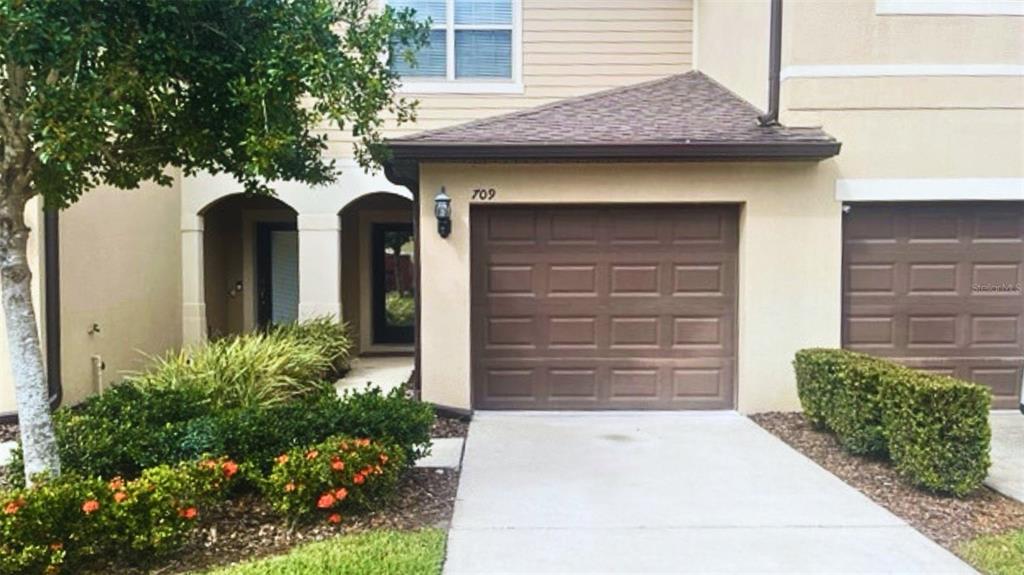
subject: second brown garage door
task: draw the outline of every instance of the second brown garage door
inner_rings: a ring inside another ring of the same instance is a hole
[[[994,408],[1016,408],[1024,363],[1024,297],[1021,284],[1024,279],[1024,202],[957,203],[853,204],[844,222],[844,345],[850,348],[876,355],[891,357],[914,367],[978,382],[992,388]]]
[[[726,409],[734,406],[737,247],[737,208],[733,206],[616,206],[514,207],[474,206],[471,216],[472,240],[473,404],[479,409]]]

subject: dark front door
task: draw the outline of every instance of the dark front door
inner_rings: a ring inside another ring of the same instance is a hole
[[[298,238],[295,223],[273,223],[263,222],[256,225],[257,324],[262,328],[275,324],[291,323],[297,320],[299,299]]]
[[[632,206],[474,207],[472,213],[472,342],[474,406],[488,409],[727,409],[734,406],[736,347],[738,212],[737,206],[701,205]]]
[[[378,223],[372,225],[373,309],[373,342],[380,344],[411,344],[414,340],[415,297],[414,292],[414,242],[412,225],[407,223]]]
[[[951,203],[853,204],[844,221],[844,305],[843,344],[847,348],[893,359],[914,367],[981,383],[992,388],[994,408],[1016,408],[1024,358],[1024,202]]]

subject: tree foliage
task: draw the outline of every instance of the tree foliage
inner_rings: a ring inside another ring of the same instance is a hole
[[[186,175],[201,171],[231,173],[253,192],[267,192],[267,180],[298,180],[314,184],[326,183],[336,175],[333,163],[324,159],[328,139],[322,128],[332,124],[355,139],[357,159],[364,168],[382,160],[384,150],[381,129],[386,114],[401,122],[412,119],[414,103],[395,96],[397,81],[385,55],[392,43],[414,48],[425,40],[425,32],[408,11],[371,11],[367,0],[0,0],[1,117],[10,118],[29,134],[33,188],[52,206],[64,207],[100,183],[128,189],[147,179],[167,183],[166,166],[180,167]]]
[[[382,129],[388,116],[400,123],[413,119],[415,103],[396,96],[398,79],[388,60],[399,55],[408,59],[427,40],[427,24],[414,22],[412,11],[371,10],[369,0],[0,0],[0,283],[25,456],[26,476],[39,472],[60,473],[32,299],[24,211],[29,200],[40,194],[49,208],[64,208],[101,183],[128,190],[147,180],[170,184],[169,166],[188,176],[201,171],[231,174],[251,193],[270,193],[273,180],[293,180],[315,185],[330,182],[338,173],[328,154],[327,127],[340,130],[362,168],[371,168],[385,157]]]

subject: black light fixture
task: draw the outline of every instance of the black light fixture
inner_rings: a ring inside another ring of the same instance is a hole
[[[439,235],[443,238],[447,238],[451,232],[451,198],[446,194],[444,186],[434,198],[435,206],[434,210],[437,221]]]

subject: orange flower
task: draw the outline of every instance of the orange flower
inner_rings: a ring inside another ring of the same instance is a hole
[[[13,500],[6,504],[4,508],[4,514],[11,515],[15,513],[24,505],[24,501],[21,499]]]
[[[382,468],[378,465],[377,465],[375,466],[374,467],[374,473],[375,475],[379,475],[383,473],[383,472]]]
[[[311,450],[306,453],[306,458],[309,460],[315,459],[319,454],[320,453],[316,450]]]
[[[60,571],[60,567],[57,565],[50,564],[52,565],[47,566],[43,573],[46,575],[57,575]]]
[[[286,492],[290,492],[295,491],[296,487],[295,483],[291,482],[288,482],[284,487],[284,491]]]
[[[361,473],[357,473],[353,478],[353,482],[357,485],[361,485],[365,483],[365,476]]]
[[[359,474],[366,476],[372,475],[373,471],[373,467],[368,465],[367,465],[359,471]]]
[[[333,524],[337,524],[341,522],[342,518],[340,514],[336,513],[331,515],[327,518],[328,522],[332,523]]]
[[[63,544],[60,542],[54,542],[49,545],[50,550],[59,550],[63,548]]]
[[[342,471],[345,466],[343,461],[339,457],[334,457],[331,462],[331,468],[336,471]]]
[[[221,467],[225,477],[230,478],[237,473],[239,468],[238,464],[230,460],[228,460],[223,463]]]
[[[346,488],[342,487],[334,492],[334,496],[337,501],[342,501],[347,498],[348,492]]]
[[[335,504],[336,500],[334,495],[330,493],[326,493],[320,497],[317,503],[317,508],[325,509],[329,508]]]
[[[346,441],[341,441],[339,445],[339,449],[342,451],[347,451],[349,448],[349,443]]]
[[[109,484],[109,488],[116,491],[123,488],[124,482],[122,478],[118,476],[112,479]]]
[[[364,447],[368,446],[372,443],[369,439],[365,438],[360,438],[355,441],[357,446]]]
[[[93,499],[94,500],[88,500],[84,502],[81,508],[84,513],[88,515],[96,511],[101,507],[98,501]]]
[[[125,499],[127,498],[127,494],[122,491],[118,491],[114,493],[113,497],[115,501],[115,502],[120,503]]]
[[[209,469],[213,469],[217,467],[217,462],[213,460],[209,459],[205,459],[207,460],[203,460],[200,464],[201,466]]]
[[[179,516],[183,518],[191,520],[197,516],[198,512],[195,507],[182,508],[184,509],[179,510]]]
[[[289,456],[286,454],[282,454],[276,458],[276,464],[281,465],[285,463],[289,460]]]
[[[389,458],[387,454],[382,452],[379,456],[379,460],[381,464],[385,464],[388,462]]]

